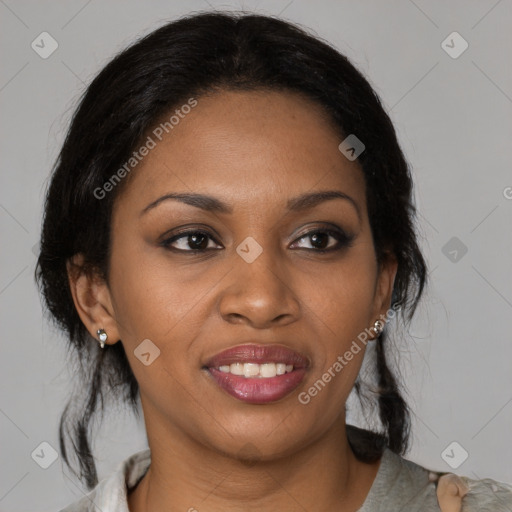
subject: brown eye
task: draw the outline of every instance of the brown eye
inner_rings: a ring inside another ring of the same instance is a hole
[[[212,235],[204,231],[191,230],[183,232],[165,240],[161,244],[162,246],[171,250],[182,252],[200,252],[210,250],[209,241],[213,239]],[[179,241],[182,248],[171,246]],[[189,247],[189,249],[183,248],[185,247]]]
[[[335,251],[349,246],[353,243],[354,236],[346,234],[344,231],[328,229],[316,229],[301,236],[297,241],[307,241],[312,245],[313,249],[306,249],[321,253]],[[336,240],[336,243],[329,245],[331,239]]]

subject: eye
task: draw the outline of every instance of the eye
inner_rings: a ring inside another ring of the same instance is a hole
[[[346,247],[350,247],[355,237],[353,235],[349,235],[342,230],[334,229],[328,229],[316,229],[308,232],[300,237],[297,241],[309,241],[313,247],[313,249],[307,249],[319,253],[325,253],[340,250]],[[329,238],[336,240],[336,243],[329,245]],[[295,245],[298,242],[294,242]]]
[[[346,233],[340,229],[317,228],[306,233],[299,238],[292,246],[297,244],[298,242],[307,241],[312,245],[311,249],[305,248],[318,253],[326,253],[340,250],[351,245],[355,237]],[[214,238],[209,232],[195,229],[180,232],[162,241],[160,245],[169,250],[177,252],[184,252],[195,253],[206,252],[215,249],[209,242],[217,243]],[[329,244],[329,239],[335,239],[335,244]]]
[[[209,241],[214,241],[213,236],[209,233],[205,231],[193,230],[187,230],[189,231],[184,231],[176,235],[162,241],[161,245],[167,249],[179,252],[203,252],[212,249],[209,246]],[[177,242],[178,241],[181,248],[171,246]],[[187,250],[182,247],[188,247],[192,248]]]

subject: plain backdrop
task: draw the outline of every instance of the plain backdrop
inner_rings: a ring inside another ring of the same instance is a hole
[[[0,279],[1,384],[0,389],[0,511],[57,510],[84,495],[84,486],[70,476],[60,457],[45,470],[30,455],[45,441],[58,452],[57,424],[72,384],[65,361],[66,341],[44,318],[33,276],[46,182],[79,96],[95,74],[120,50],[135,38],[193,10],[240,9],[279,16],[307,27],[342,51],[366,75],[382,99],[396,127],[401,145],[413,169],[422,248],[428,260],[431,283],[406,341],[397,348],[398,364],[407,389],[407,398],[414,412],[412,448],[406,457],[430,468],[478,478],[488,477],[512,483],[512,243],[511,234],[512,204],[512,69],[510,65],[512,9],[511,0],[431,1],[422,0],[368,1],[286,0],[221,3],[212,1],[112,1],[0,0],[0,97],[1,119],[0,224],[1,234]],[[108,415],[94,444],[100,480],[109,474],[123,459],[147,446],[144,427],[120,406]],[[42,32],[48,32],[59,47],[45,60],[30,45]],[[467,459],[455,469],[447,463],[446,453],[460,461],[467,451]]]

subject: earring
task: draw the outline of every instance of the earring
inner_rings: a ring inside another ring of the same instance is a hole
[[[382,332],[384,328],[384,323],[380,320],[376,320],[373,327],[371,328],[375,334],[376,336],[377,339]]]
[[[97,330],[98,340],[99,338],[101,348],[103,349],[105,345],[105,341],[106,341],[108,337],[106,331],[103,329],[99,329]]]

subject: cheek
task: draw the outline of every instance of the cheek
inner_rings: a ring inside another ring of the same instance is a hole
[[[187,315],[201,299],[203,285],[196,280],[184,279],[183,275],[163,265],[153,265],[148,261],[138,261],[134,258],[131,262],[126,261],[118,267],[119,276],[117,290],[119,319],[121,323],[128,323],[137,335],[147,337],[153,336],[159,338],[172,330],[175,325]]]
[[[340,341],[356,336],[360,331],[369,326],[370,316],[373,304],[376,274],[376,265],[372,254],[368,254],[367,251],[355,250],[338,264],[318,268],[315,272],[308,272],[302,287],[301,298],[309,310],[313,312],[329,331]]]
[[[348,395],[359,372],[367,345],[358,336],[364,336],[364,341],[369,340],[369,333],[364,329],[369,329],[373,323],[371,316],[374,294],[376,274],[376,264],[372,253],[363,249],[369,246],[361,244],[357,247],[336,265],[308,276],[302,290],[311,324],[315,324],[314,331],[319,334],[318,348],[316,352],[316,363],[310,378],[311,394],[319,397],[313,407],[328,408],[334,416],[339,412]],[[324,388],[321,383],[315,384],[320,378],[325,384]]]
[[[114,291],[117,318],[124,336],[132,339],[134,343],[146,338],[167,342],[179,331],[183,334],[195,324],[194,317],[213,314],[202,309],[213,306],[211,298],[221,293],[222,279],[227,270],[212,261],[189,260],[177,263],[162,250],[140,245],[140,240],[131,240],[129,234],[114,238],[111,267],[111,285]],[[304,322],[318,324],[317,332],[331,333],[339,341],[355,335],[367,326],[375,282],[375,265],[372,247],[363,234],[357,244],[336,262],[314,264],[310,261],[295,262],[297,272],[290,290],[303,305]]]
[[[175,378],[181,383],[188,382],[190,375],[190,365],[198,363],[192,360],[190,346],[197,334],[197,324],[193,318],[204,313],[204,292],[212,286],[204,279],[189,279],[189,275],[173,265],[157,251],[134,250],[123,252],[123,248],[120,244],[112,254],[123,254],[123,257],[113,260],[111,277],[116,306],[116,315],[121,339],[131,366],[143,394],[156,403],[165,399],[159,396],[162,389],[174,389],[174,403],[185,403],[186,397],[180,397],[178,391],[180,386],[176,384]],[[159,355],[147,366],[136,355],[142,353],[138,346],[147,347],[144,351]],[[150,340],[152,344],[140,345],[145,340]]]

